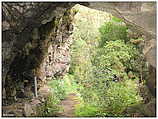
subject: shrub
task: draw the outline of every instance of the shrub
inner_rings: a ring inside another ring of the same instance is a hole
[[[127,27],[125,25],[121,24],[117,24],[113,22],[107,22],[102,26],[101,26],[99,30],[101,35],[99,45],[99,47],[103,47],[108,41],[112,41],[121,40],[126,41],[128,40],[127,35]]]
[[[109,88],[105,91],[104,96],[106,98],[100,98],[99,103],[100,101],[100,105],[104,111],[102,112],[104,112],[104,116],[115,116],[113,115],[117,116],[121,116],[122,112],[129,106],[137,104],[139,104],[142,99],[137,92],[138,88],[137,83],[136,85],[136,81],[128,80],[126,80],[126,81],[118,83],[115,82],[111,82]]]
[[[62,78],[64,79],[54,79],[48,82],[48,84],[51,88],[52,93],[47,99],[44,103],[44,104],[39,107],[38,110],[38,115],[41,116],[56,116],[57,112],[59,112],[60,109],[61,111],[61,108],[59,106],[60,101],[66,97],[67,95],[68,94],[72,92],[77,92],[77,88],[79,88],[79,86],[75,83],[73,75],[67,74]]]
[[[130,46],[125,44],[124,42],[120,40],[115,40],[117,41],[111,41],[107,42],[107,43],[103,48],[99,48],[98,52],[97,50],[97,55],[94,57],[93,64],[95,66],[93,71],[95,75],[93,75],[97,78],[101,79],[105,79],[109,80],[110,79],[112,80],[114,77],[114,75],[123,79],[127,78],[127,75],[125,71],[129,68],[130,64],[129,66],[127,65],[130,61],[132,59],[131,50]]]
[[[76,106],[75,115],[78,117],[96,117],[99,110],[98,111],[97,107],[91,105],[85,104],[81,104]]]
[[[38,114],[37,115],[41,117],[42,117],[56,116],[57,113],[60,109],[58,105],[59,101],[60,100],[56,99],[58,98],[52,95],[50,96],[49,96],[45,102],[43,102],[45,103],[41,105],[38,109]]]
[[[88,79],[91,74],[91,58],[90,60],[91,56],[89,50],[89,46],[87,44],[84,40],[78,40],[74,41],[74,42],[72,46],[71,55],[72,62],[71,60],[71,66],[70,70],[71,74],[75,74],[74,75],[75,80],[78,80],[80,83],[80,81]]]
[[[66,95],[70,93],[78,93],[77,90],[78,89],[80,88],[79,83],[78,85],[74,79],[74,75],[70,74],[66,74],[61,81],[62,81],[62,86],[64,87]]]
[[[59,80],[53,80],[48,83],[48,84],[51,88],[52,89],[52,93],[56,98],[60,100],[65,98],[66,94],[65,89],[61,80],[62,79],[57,79]]]
[[[71,74],[73,74],[75,79],[82,87],[79,91],[84,102],[84,103],[76,108],[76,116],[90,116],[88,117],[97,116],[121,116],[124,109],[128,106],[139,103],[142,100],[137,91],[136,79],[139,80],[135,75],[135,73],[139,73],[140,65],[136,59],[139,58],[139,52],[136,46],[133,42],[127,42],[130,40],[127,36],[127,28],[125,24],[119,19],[115,17],[112,17],[112,21],[107,22],[99,28],[100,33],[100,37],[98,33],[98,29],[96,30],[97,23],[92,24],[90,20],[88,21],[85,16],[83,19],[76,21],[76,24],[73,36],[74,38],[74,42],[72,45],[71,54],[72,58],[71,69]],[[132,72],[134,76],[134,81],[130,81],[130,76],[129,78],[128,72]],[[114,82],[116,78],[120,78],[118,82]]]

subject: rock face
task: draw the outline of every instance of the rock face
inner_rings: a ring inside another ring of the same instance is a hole
[[[3,2],[2,8],[3,16],[3,22],[2,20],[3,27],[2,31],[3,39],[2,47],[3,59],[3,70],[2,75],[3,81],[3,116],[30,116],[35,115],[35,110],[38,105],[40,103],[39,98],[44,101],[43,96],[46,92],[41,96],[41,87],[43,86],[47,79],[51,77],[64,75],[68,71],[69,67],[70,57],[69,52],[69,48],[72,42],[72,40],[70,36],[73,29],[71,22],[73,17],[73,13],[69,9],[76,3],[15,3]],[[34,85],[34,79],[35,75],[37,77],[38,89],[38,93],[39,99],[31,103],[27,101],[35,98]],[[26,99],[25,100],[21,102],[22,99]],[[4,106],[5,105],[11,105],[9,106]],[[37,105],[33,103],[38,103]]]
[[[3,100],[9,100],[9,102],[14,101],[18,98],[30,97],[34,97],[34,78],[36,75],[37,79],[38,84],[43,81],[50,77],[62,75],[68,71],[70,59],[69,51],[69,47],[72,41],[73,40],[69,37],[73,28],[71,24],[72,17],[73,15],[69,9],[75,4],[73,3],[15,3],[3,2],[2,8],[3,16],[3,22],[2,20],[3,28],[3,41],[2,45],[3,61]],[[12,12],[8,11],[12,10]]]

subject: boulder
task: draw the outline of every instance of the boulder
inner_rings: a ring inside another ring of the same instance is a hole
[[[148,116],[149,117],[156,117],[156,100],[154,97],[149,103],[144,106],[144,112],[143,110],[144,115]]]
[[[33,114],[33,110],[31,105],[26,103],[25,105],[24,103],[24,115],[27,117],[31,116]]]
[[[124,110],[124,114],[127,114],[129,116],[135,115],[136,117],[136,114],[139,118],[140,116],[143,117],[156,117],[156,102],[155,98],[152,98],[150,102],[146,104],[139,104],[127,107],[125,111]]]

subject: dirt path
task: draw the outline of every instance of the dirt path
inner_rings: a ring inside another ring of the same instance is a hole
[[[80,103],[79,102],[77,99],[77,97],[75,93],[71,93],[65,98],[67,99],[62,100],[60,104],[63,109],[61,112],[59,112],[57,116],[60,117],[75,117],[75,105]]]

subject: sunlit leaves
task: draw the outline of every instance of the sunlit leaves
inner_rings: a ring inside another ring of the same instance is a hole
[[[122,112],[126,107],[131,105],[140,103],[141,99],[142,100],[140,96],[137,93],[137,86],[135,81],[127,80],[126,81],[119,83],[111,82],[109,87],[106,92],[106,96],[109,98],[105,98],[103,101],[101,97],[100,103],[101,102],[103,103],[101,104],[105,109],[107,112],[109,111],[109,115],[111,113],[115,114],[119,114],[118,115],[122,113]],[[108,113],[106,114],[108,115]]]
[[[100,47],[101,47],[107,43],[109,41],[123,40],[125,41],[129,40],[127,38],[127,27],[124,25],[120,24],[116,24],[112,22],[108,22],[104,24],[99,30],[101,34]]]
[[[73,72],[74,78],[84,87],[78,91],[80,92],[85,105],[83,111],[79,110],[80,115],[90,115],[94,108],[96,111],[91,115],[110,116],[120,116],[123,110],[129,105],[138,103],[141,99],[137,92],[137,86],[135,81],[130,82],[131,78],[133,80],[139,79],[135,76],[135,72],[131,72],[134,74],[134,78],[129,77],[128,72],[136,69],[139,65],[136,59],[139,58],[139,52],[137,48],[134,44],[130,42],[127,36],[127,28],[123,22],[119,19],[112,17],[112,22],[107,22],[99,29],[100,35],[98,32],[97,23],[89,19],[89,14],[82,16],[79,12],[81,19],[75,20],[75,25],[73,37],[74,37],[74,42],[72,46],[72,53],[71,51],[72,58],[71,69]],[[86,105],[90,106],[89,111],[86,110]]]

